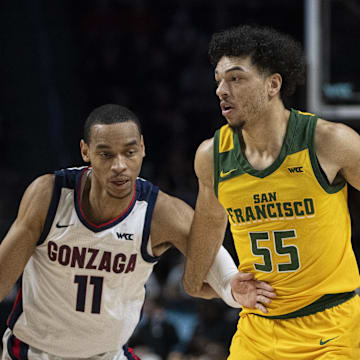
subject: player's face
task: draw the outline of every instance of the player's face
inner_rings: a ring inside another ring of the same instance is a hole
[[[268,100],[266,89],[267,88],[266,77],[252,63],[250,57],[229,57],[223,56],[219,61],[215,70],[215,78],[217,85],[216,93],[220,100],[220,105],[223,115],[231,127],[239,129],[244,128],[255,119],[263,114],[267,104]]]
[[[121,199],[132,196],[136,179],[140,172],[145,151],[143,139],[135,123],[128,121],[129,122],[118,123],[107,125],[96,125],[92,126],[90,134],[90,141],[87,145],[82,139],[81,146],[82,155],[85,162],[91,162],[92,170],[92,186],[100,187],[101,191],[112,197]]]

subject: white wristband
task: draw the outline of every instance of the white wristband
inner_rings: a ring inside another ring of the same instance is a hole
[[[234,298],[231,291],[230,280],[229,280],[226,285],[223,292],[221,297],[225,303],[231,307],[236,308],[240,308],[242,307]]]
[[[233,297],[231,291],[230,281],[233,276],[239,272],[230,254],[226,251],[224,247],[221,247],[212,265],[206,278],[206,280],[227,305],[234,308],[241,308],[241,306]]]

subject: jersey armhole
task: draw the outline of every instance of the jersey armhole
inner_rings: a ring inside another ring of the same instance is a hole
[[[336,184],[330,184],[323,169],[322,169],[316,154],[315,147],[315,131],[317,122],[317,118],[314,118],[310,123],[307,134],[309,141],[309,145],[308,149],[311,163],[314,174],[317,180],[320,185],[328,194],[332,194],[336,193],[342,189],[346,185],[346,181],[342,180]]]
[[[53,191],[51,200],[46,218],[46,219],[43,230],[37,243],[37,246],[43,244],[46,238],[50,231],[57,209],[61,194],[62,185],[63,181],[63,176],[59,175],[60,174],[55,173],[55,177]]]
[[[148,200],[148,205],[145,216],[143,232],[142,238],[141,249],[141,254],[143,258],[145,261],[153,263],[158,261],[160,257],[157,257],[150,255],[147,249],[148,243],[150,238],[150,234],[151,222],[154,209],[159,190],[160,189],[156,186],[152,186],[152,188],[148,197],[147,202]]]

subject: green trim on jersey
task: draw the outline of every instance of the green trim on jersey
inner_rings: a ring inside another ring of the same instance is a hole
[[[310,159],[314,173],[318,181],[321,186],[326,192],[330,194],[335,193],[339,191],[346,185],[346,181],[342,178],[339,183],[335,184],[329,184],[328,180],[321,169],[315,150],[315,135],[314,137],[317,121],[312,121],[308,127],[309,137],[312,140],[309,143],[309,151]]]
[[[288,314],[281,315],[275,316],[270,316],[255,314],[254,315],[270,319],[287,319],[296,318],[300,317],[307,316],[317,313],[341,304],[351,299],[356,295],[355,291],[343,293],[333,294],[327,294],[321,297],[317,300],[311,304],[303,308]]]
[[[249,174],[256,177],[263,178],[271,174],[277,170],[281,165],[285,159],[288,154],[294,153],[300,151],[304,149],[304,144],[299,144],[294,141],[296,138],[297,123],[294,118],[296,118],[292,110],[289,120],[283,144],[280,151],[279,155],[271,165],[265,169],[261,170],[254,169],[242,152],[238,135],[235,136],[234,141],[234,150],[236,153],[236,157],[238,160],[242,169]],[[301,149],[299,145],[303,145]]]

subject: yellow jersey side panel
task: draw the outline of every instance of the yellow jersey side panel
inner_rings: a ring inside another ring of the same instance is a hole
[[[220,129],[220,134],[221,140],[219,152],[226,152],[233,149],[234,145],[233,141],[233,137],[232,132],[229,126],[227,124]]]

